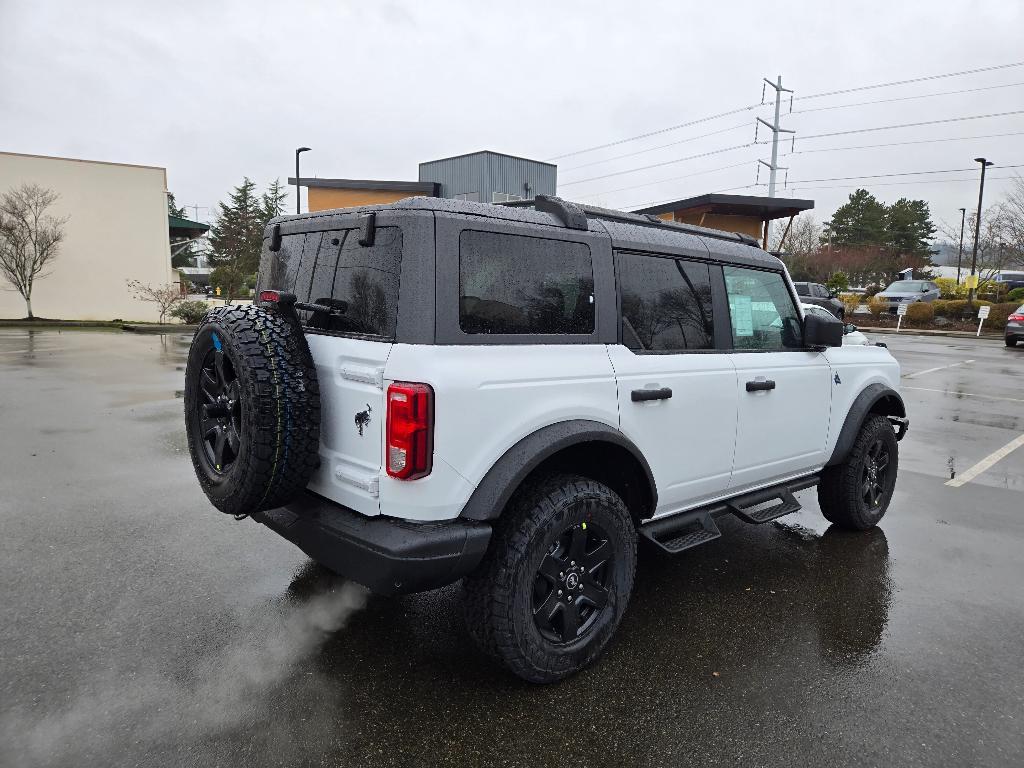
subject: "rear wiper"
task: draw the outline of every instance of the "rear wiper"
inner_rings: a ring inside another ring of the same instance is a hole
[[[295,302],[294,307],[300,310],[323,313],[331,315],[343,315],[347,312],[348,304],[346,301],[329,298],[319,298],[312,302]]]

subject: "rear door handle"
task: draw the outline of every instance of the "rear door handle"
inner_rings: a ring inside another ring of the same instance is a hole
[[[746,382],[746,392],[767,391],[775,389],[776,385],[775,380],[755,380]]]
[[[672,392],[671,388],[665,387],[654,389],[640,389],[632,390],[630,399],[634,402],[640,402],[667,399],[672,397]]]

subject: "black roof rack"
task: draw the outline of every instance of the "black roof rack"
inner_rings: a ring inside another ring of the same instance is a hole
[[[671,229],[695,235],[758,246],[757,240],[742,233],[733,233],[662,219],[653,214],[633,213],[567,201],[555,196],[539,195],[530,199],[496,203],[501,206],[532,208],[540,212],[550,213],[560,220],[566,228],[587,230],[587,219],[590,218]]]

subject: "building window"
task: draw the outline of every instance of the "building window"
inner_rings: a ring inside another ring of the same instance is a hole
[[[492,195],[492,203],[497,203],[521,200],[524,198],[520,195],[512,194],[511,193],[493,192]]]
[[[466,201],[479,202],[479,192],[467,192],[453,195],[453,199]]]

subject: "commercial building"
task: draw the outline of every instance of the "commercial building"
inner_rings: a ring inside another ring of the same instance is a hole
[[[404,198],[419,195],[494,203],[533,197],[538,194],[555,195],[557,181],[557,167],[552,164],[491,151],[482,151],[420,163],[417,181],[367,180],[304,177],[298,180],[299,186],[308,188],[308,211],[396,202]],[[296,184],[296,178],[289,178],[289,184]]]
[[[126,282],[132,279],[158,287],[178,280],[171,268],[168,223],[166,170],[157,167],[0,152],[0,194],[27,182],[55,191],[59,197],[48,213],[67,220],[64,226],[65,238],[47,276],[37,279],[32,294],[33,313],[38,317],[83,320],[124,320],[157,321],[156,305],[133,298]],[[0,318],[21,318],[27,314],[22,296],[0,277]]]

